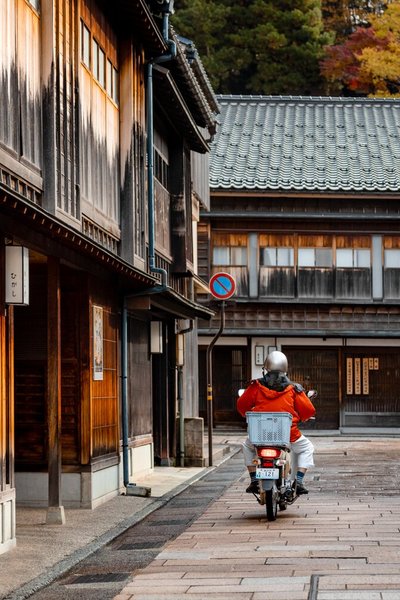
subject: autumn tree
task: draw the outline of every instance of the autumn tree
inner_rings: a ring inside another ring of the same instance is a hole
[[[369,27],[371,15],[380,15],[385,10],[392,0],[322,0],[322,14],[325,30],[335,32],[335,39],[336,43],[343,43],[354,30],[359,26]]]
[[[331,93],[342,92],[353,95],[386,96],[400,96],[400,2],[390,4],[383,14],[369,16],[370,28],[359,27],[352,33],[344,44],[333,46],[327,49],[327,56],[321,63],[321,72],[326,79]]]
[[[332,42],[332,38],[323,29],[320,0],[175,0],[176,13],[172,20],[177,32],[194,40],[215,89],[219,93],[283,94],[318,94],[323,88],[323,80],[320,74],[319,62],[323,55],[325,45]]]

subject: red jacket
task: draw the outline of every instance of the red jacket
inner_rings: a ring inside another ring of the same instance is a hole
[[[315,408],[310,400],[304,392],[297,392],[292,385],[288,385],[284,390],[279,392],[270,389],[261,384],[258,380],[254,380],[237,400],[237,410],[243,417],[247,411],[262,412],[287,412],[293,415],[291,430],[290,441],[294,443],[302,434],[298,427],[298,422],[310,419],[315,413]]]

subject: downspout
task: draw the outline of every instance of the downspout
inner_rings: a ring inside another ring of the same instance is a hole
[[[153,107],[153,65],[168,61],[176,56],[176,46],[174,42],[168,39],[170,6],[172,7],[173,0],[165,0],[163,7],[163,36],[169,48],[169,52],[149,61],[147,68],[147,150],[148,168],[147,172],[148,182],[148,230],[149,238],[148,245],[149,267],[150,272],[161,274],[161,285],[155,286],[136,294],[124,296],[122,309],[121,330],[121,398],[123,472],[123,483],[127,495],[142,496],[149,496],[151,492],[150,488],[138,486],[129,482],[129,439],[128,416],[128,322],[127,298],[135,296],[160,293],[168,289],[168,274],[166,270],[155,266],[155,226],[154,203],[154,140]]]
[[[148,217],[149,239],[148,243],[149,259],[149,268],[151,272],[161,274],[162,286],[164,290],[167,286],[167,282],[168,274],[166,270],[155,266],[155,235],[154,226],[155,222],[154,205],[154,130],[153,107],[154,102],[153,85],[153,68],[154,64],[159,64],[170,61],[177,55],[176,43],[168,38],[169,32],[169,24],[170,6],[172,2],[165,0],[162,10],[163,12],[163,37],[169,48],[169,52],[152,59],[147,63],[147,154],[148,166],[147,170],[148,184]]]

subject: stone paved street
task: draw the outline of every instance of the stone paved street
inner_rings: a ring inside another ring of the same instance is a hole
[[[400,600],[400,479],[399,468],[400,440],[396,438],[350,438],[342,437],[312,438],[316,448],[316,466],[306,480],[311,493],[280,514],[275,522],[266,522],[264,507],[258,506],[254,498],[243,492],[248,481],[245,473],[182,534],[166,546],[149,566],[138,572],[114,600],[188,600],[195,599],[224,600]]]

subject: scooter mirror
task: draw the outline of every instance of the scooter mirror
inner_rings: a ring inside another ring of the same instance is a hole
[[[307,393],[307,395],[310,400],[314,400],[317,397],[318,393],[316,390],[309,390]]]
[[[239,389],[238,391],[238,395],[239,397],[244,393],[245,389]]]

